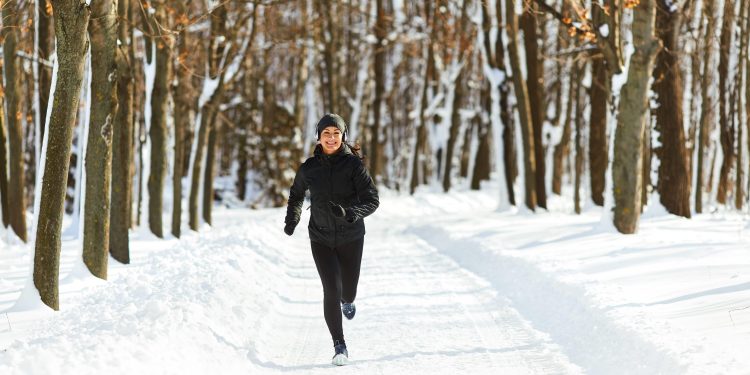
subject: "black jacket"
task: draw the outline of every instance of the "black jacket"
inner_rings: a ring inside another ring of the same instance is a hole
[[[290,191],[285,223],[295,225],[299,222],[306,191],[310,190],[311,216],[308,228],[311,241],[318,242],[330,247],[335,247],[363,237],[365,233],[363,218],[373,213],[379,205],[378,193],[373,181],[359,157],[353,154],[346,144],[342,144],[338,152],[331,155],[325,155],[320,145],[315,148],[314,156],[307,159],[299,168]],[[329,206],[329,200],[345,208],[347,215],[341,218],[334,216]]]

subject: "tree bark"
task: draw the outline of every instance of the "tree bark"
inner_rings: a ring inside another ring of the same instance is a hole
[[[21,120],[23,115],[20,105],[21,101],[21,79],[23,73],[21,63],[16,55],[19,48],[19,30],[20,10],[16,1],[2,1],[2,10],[3,20],[2,24],[3,48],[3,56],[4,60],[3,69],[5,80],[5,98],[7,109],[6,117],[7,123],[9,151],[8,157],[9,173],[8,198],[9,207],[9,222],[15,233],[23,242],[27,242],[26,210],[24,180],[25,173],[24,168],[24,138]]]
[[[474,159],[474,163],[470,188],[474,190],[479,190],[481,186],[481,181],[485,180],[489,180],[490,176],[491,168],[490,152],[491,148],[491,124],[487,123],[481,116],[477,119],[478,131],[478,147]],[[489,84],[485,83],[482,95],[483,108],[491,108],[491,94]]]
[[[40,59],[49,60],[54,50],[54,27],[53,16],[49,8],[50,0],[41,0],[36,2],[38,9],[38,23],[37,27],[38,33],[38,55]],[[41,61],[37,62],[39,75],[40,119],[40,136],[43,140],[46,127],[46,118],[52,79],[52,68]]]
[[[92,71],[91,86],[91,112],[85,159],[86,185],[84,209],[83,261],[94,276],[107,280],[107,275],[110,215],[110,196],[113,123],[117,108],[116,84],[117,80],[117,72],[115,58],[117,42],[117,0],[103,0],[94,2],[91,8],[91,16],[88,29],[91,46]]]
[[[464,95],[464,78],[469,68],[468,62],[464,62],[464,65],[459,67],[460,70],[454,80],[454,91],[451,114],[449,132],[446,149],[446,153],[443,177],[442,182],[444,192],[448,192],[452,185],[451,179],[453,163],[453,159],[461,125],[460,108]],[[459,47],[457,61],[462,61],[467,53],[469,45],[468,41],[464,34],[468,31],[466,26],[468,22],[467,2],[463,2],[459,24],[456,33],[456,38],[459,39]]]
[[[432,42],[435,38],[436,34],[435,28],[437,19],[436,12],[436,8],[430,6],[430,2],[425,2],[425,16],[430,37],[425,42],[426,57],[425,62],[426,66],[422,84],[419,115],[416,132],[416,140],[413,152],[412,167],[412,174],[410,184],[410,194],[414,194],[418,185],[424,180],[424,160],[429,154],[425,152],[428,139],[426,112],[428,104],[428,98],[431,93],[430,87],[434,74],[435,69],[434,62],[434,54]]]
[[[131,221],[132,201],[132,187],[133,183],[132,166],[134,143],[134,80],[133,64],[135,60],[132,28],[130,24],[132,20],[132,8],[135,3],[130,0],[118,0],[118,14],[120,18],[118,25],[118,37],[120,45],[117,49],[115,60],[117,67],[117,96],[118,102],[112,142],[112,174],[109,251],[113,258],[124,264],[128,264],[130,260],[129,253],[129,230]]]
[[[4,97],[0,95],[0,209],[2,212],[2,222],[4,227],[7,228],[9,224],[8,180],[7,159],[7,154],[8,150],[6,146],[7,142],[7,133],[5,124]],[[4,90],[1,80],[0,81],[0,91]],[[0,76],[2,76],[2,67],[0,67]]]
[[[608,99],[611,94],[610,83],[610,79],[604,59],[600,58],[593,60],[592,86],[590,92],[591,109],[590,114],[589,158],[590,168],[590,175],[591,197],[594,203],[599,206],[604,206],[604,199],[605,177],[608,164],[607,127],[608,105]]]
[[[160,4],[157,9],[152,29],[158,34],[155,40],[156,46],[155,75],[153,93],[151,97],[151,120],[149,132],[151,143],[151,150],[150,173],[148,180],[149,204],[149,225],[151,232],[159,238],[163,238],[163,222],[162,218],[163,206],[163,197],[167,167],[167,110],[167,104],[170,93],[170,84],[172,80],[172,53],[173,39],[170,34],[161,32],[161,24],[169,24],[168,19],[166,4]]]
[[[509,57],[513,75],[513,80],[520,118],[524,156],[525,203],[529,209],[534,210],[537,204],[536,199],[537,195],[536,190],[536,176],[534,148],[533,127],[527,87],[522,75],[519,55],[517,38],[518,34],[518,20],[515,11],[515,0],[506,0],[506,15],[507,19],[506,26],[509,39],[508,46]]]
[[[372,106],[373,110],[373,120],[372,131],[370,140],[369,155],[370,164],[369,169],[373,179],[377,182],[382,178],[380,168],[381,164],[380,159],[382,156],[380,155],[381,109],[385,87],[386,47],[384,42],[388,31],[388,25],[385,19],[385,0],[376,0],[376,10],[377,18],[373,30],[378,42],[373,45],[374,62],[373,66],[375,87],[374,92],[374,97]]]
[[[214,195],[213,184],[214,168],[216,163],[215,158],[215,152],[217,140],[217,125],[215,120],[216,116],[213,117],[209,132],[206,155],[205,175],[203,179],[203,191],[202,212],[204,221],[211,226],[212,223],[211,216],[212,210],[211,212]]]
[[[658,175],[657,189],[660,195],[660,201],[671,214],[690,218],[690,177],[688,173],[688,158],[685,146],[685,139],[683,119],[683,89],[681,73],[678,57],[675,52],[679,50],[677,39],[682,17],[679,12],[670,10],[671,5],[665,0],[657,0],[656,29],[664,47],[658,53],[654,72],[654,85],[653,89],[657,95],[658,106],[656,110],[656,124],[659,134],[660,147],[654,151],[660,160]]]
[[[615,202],[614,215],[614,225],[621,233],[630,234],[637,230],[641,209],[641,192],[643,159],[642,150],[644,129],[647,121],[648,103],[648,82],[653,70],[654,60],[660,46],[654,35],[655,9],[655,0],[641,0],[634,10],[633,27],[633,42],[635,51],[631,58],[627,81],[622,90],[615,137],[613,169],[613,185]]]
[[[183,197],[182,184],[182,178],[186,162],[186,132],[191,127],[195,102],[195,91],[192,85],[192,75],[183,62],[190,53],[188,44],[190,40],[190,33],[187,28],[183,28],[177,45],[178,54],[176,67],[177,82],[174,92],[174,101],[175,105],[174,116],[174,160],[172,181],[173,187],[173,200],[172,209],[171,232],[174,237],[180,238],[181,234],[182,201]],[[187,11],[186,3],[180,0],[181,13],[186,15]]]
[[[73,129],[75,123],[83,77],[84,58],[88,48],[88,36],[86,32],[90,14],[90,8],[78,0],[54,0],[53,5],[59,66],[54,97],[54,104],[50,119],[48,141],[42,185],[34,258],[34,283],[39,292],[43,302],[55,310],[59,309],[58,285],[62,218]]]
[[[529,1],[521,18],[520,26],[524,33],[524,39],[527,73],[526,82],[528,93],[534,141],[535,175],[536,179],[535,186],[538,206],[546,209],[546,177],[545,154],[542,139],[545,115],[544,90],[544,75],[543,66],[539,58],[537,24],[536,15],[538,8],[535,3]]]
[[[577,215],[581,213],[581,196],[580,192],[583,170],[584,156],[583,139],[582,141],[584,104],[581,83],[578,79],[576,84],[575,101],[576,105],[575,116],[575,156],[574,169],[575,173],[574,182],[574,209]],[[582,66],[577,66],[576,69],[578,70],[577,74],[580,78],[585,68],[585,64]]]
[[[566,106],[563,126],[561,140],[556,146],[554,152],[552,189],[554,193],[560,195],[563,176],[564,174],[564,164],[569,152],[569,148],[571,137],[571,123],[574,115],[573,110],[573,105],[575,101],[576,95],[579,91],[578,85],[580,85],[579,73],[579,69],[574,68],[572,72],[568,90],[568,100]]]
[[[711,84],[712,74],[713,68],[710,61],[713,47],[715,14],[714,1],[704,2],[704,10],[703,15],[706,19],[706,25],[704,51],[703,57],[704,65],[701,84],[701,96],[702,100],[698,140],[697,163],[695,195],[695,209],[697,213],[702,213],[704,183],[705,155],[708,144],[709,128],[712,115],[712,111],[711,99],[709,96],[709,88]]]
[[[732,41],[732,35],[734,31],[734,2],[729,1],[725,1],[724,6],[723,24],[720,39],[720,56],[718,68],[719,78],[719,112],[720,140],[723,156],[720,172],[716,198],[718,203],[725,204],[727,200],[727,195],[730,188],[729,175],[735,156],[734,149],[735,131],[730,120],[732,116],[729,112],[730,108],[731,93],[731,86],[729,83],[729,64],[730,52],[733,48]]]

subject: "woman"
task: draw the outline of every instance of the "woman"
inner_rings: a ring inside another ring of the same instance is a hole
[[[360,270],[365,230],[363,218],[373,213],[379,205],[378,192],[358,153],[358,149],[345,143],[347,126],[343,119],[335,114],[327,114],[321,118],[316,127],[319,144],[315,147],[314,156],[307,159],[299,168],[290,191],[284,230],[286,234],[291,236],[300,219],[300,215],[306,191],[310,190],[311,216],[308,227],[313,257],[323,286],[324,298],[324,317],[333,340],[335,353],[332,362],[336,365],[345,365],[348,359],[348,353],[344,339],[341,313],[351,320],[356,312],[354,303]]]

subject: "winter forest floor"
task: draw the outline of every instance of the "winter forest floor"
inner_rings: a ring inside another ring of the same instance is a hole
[[[747,217],[730,213],[704,214],[687,221],[652,208],[644,214],[638,235],[622,236],[603,220],[601,208],[591,208],[576,216],[562,199],[550,201],[550,212],[496,212],[497,199],[492,189],[480,192],[434,193],[423,191],[413,197],[382,191],[380,209],[366,221],[367,231],[355,320],[343,322],[351,361],[346,368],[356,374],[395,374],[419,372],[429,374],[750,374],[750,358],[745,354],[750,336],[750,228]],[[322,289],[311,257],[305,223],[300,225],[292,238],[283,235],[283,209],[255,210],[216,208],[213,227],[175,239],[158,240],[142,229],[131,234],[132,265],[123,266],[110,259],[109,282],[98,281],[77,269],[81,243],[73,239],[64,240],[60,312],[46,310],[14,311],[12,307],[29,275],[29,249],[4,233],[0,245],[0,312],[0,370],[1,374],[249,374],[282,373],[319,374],[340,370],[329,364],[333,351],[322,313]]]

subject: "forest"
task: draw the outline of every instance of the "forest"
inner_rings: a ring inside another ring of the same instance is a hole
[[[3,225],[34,248],[33,281],[45,305],[59,309],[58,287],[61,234],[64,220],[82,228],[83,261],[93,275],[106,280],[109,257],[126,264],[130,261],[129,230],[146,225],[156,237],[175,236],[211,223],[213,205],[228,203],[254,208],[284,207],[297,166],[309,156],[316,142],[315,123],[324,113],[339,113],[348,123],[347,141],[361,146],[369,172],[379,187],[411,195],[421,187],[482,189],[483,182],[497,179],[503,207],[515,206],[534,211],[545,210],[552,194],[572,199],[576,214],[589,204],[611,208],[613,225],[623,234],[635,234],[643,207],[655,204],[682,218],[719,210],[748,212],[750,103],[748,40],[750,36],[750,1],[652,0],[243,0],[232,1],[60,0],[3,0],[2,5],[2,84],[0,92],[0,197]]]

